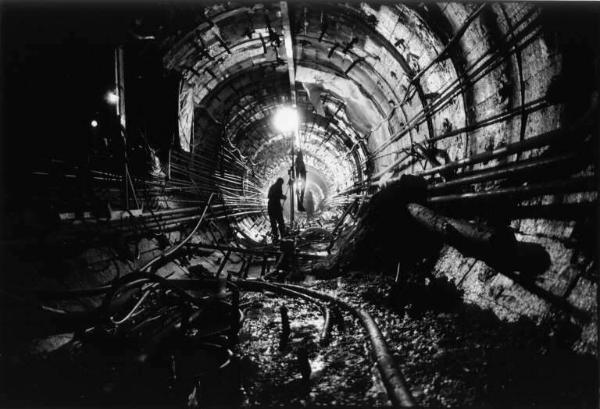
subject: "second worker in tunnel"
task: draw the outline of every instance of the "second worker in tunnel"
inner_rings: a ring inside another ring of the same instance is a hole
[[[303,154],[300,149],[296,157],[295,163],[296,177],[298,180],[297,190],[298,196],[297,207],[298,205],[298,211],[305,211],[304,204],[304,197],[306,182],[306,169],[305,164],[303,158]]]
[[[283,185],[284,181],[283,178],[278,178],[274,184],[270,188],[268,192],[268,212],[272,230],[273,238],[274,241],[278,239],[278,232],[283,238],[285,234],[285,225],[283,217],[283,208],[280,200],[286,200],[286,196],[283,193]]]

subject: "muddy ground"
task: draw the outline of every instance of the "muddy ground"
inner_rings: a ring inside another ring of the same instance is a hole
[[[571,342],[576,339],[574,329],[562,322],[538,326],[526,319],[513,323],[502,322],[489,312],[461,303],[459,294],[440,283],[432,283],[413,289],[413,302],[398,302],[398,291],[391,278],[372,275],[355,275],[355,277],[310,283],[311,288],[336,296],[365,309],[374,317],[387,340],[417,401],[421,406],[456,408],[462,407],[493,408],[519,407],[566,408],[597,408],[597,362],[595,357],[577,355],[569,350]],[[345,332],[334,326],[331,344],[322,348],[318,344],[323,319],[318,309],[301,300],[292,300],[268,293],[244,296],[249,305],[238,351],[245,357],[245,406],[280,405],[287,407],[338,406],[377,407],[390,405],[370,354],[369,344],[358,322],[345,313]],[[278,347],[281,331],[279,307],[286,304],[292,326],[290,345],[281,352]],[[309,386],[302,386],[297,350],[306,346],[313,371]]]
[[[317,307],[305,301],[264,292],[241,294],[244,317],[238,344],[232,347],[234,355],[223,369],[218,369],[228,358],[210,350],[200,350],[193,345],[174,344],[157,353],[156,357],[144,363],[135,360],[136,342],[126,343],[96,338],[83,342],[68,334],[18,345],[18,352],[0,354],[2,370],[0,398],[3,407],[185,407],[198,408],[253,407],[387,407],[389,402],[370,353],[370,345],[359,323],[344,312],[342,321],[336,320],[329,344],[321,345],[323,315]],[[574,327],[559,321],[541,326],[524,319],[515,323],[502,322],[490,313],[461,303],[460,294],[444,283],[434,282],[397,288],[389,276],[351,274],[342,278],[326,281],[305,281],[304,285],[340,298],[368,311],[379,325],[416,400],[423,407],[465,408],[597,408],[597,361],[595,357],[578,355],[570,351],[571,344],[578,338]],[[289,341],[281,346],[281,306],[287,306],[290,325]]]

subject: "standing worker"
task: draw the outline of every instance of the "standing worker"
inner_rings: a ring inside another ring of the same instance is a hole
[[[286,196],[283,194],[282,187],[284,182],[283,178],[280,177],[270,188],[268,192],[268,212],[272,230],[273,237],[273,241],[278,241],[278,232],[283,239],[285,233],[285,226],[283,216],[283,208],[281,203],[281,199],[285,200]]]
[[[298,180],[298,202],[297,200],[298,211],[305,211],[304,204],[304,196],[306,184],[306,169],[305,164],[303,158],[303,154],[301,150],[299,150],[296,157],[295,163],[296,177]]]

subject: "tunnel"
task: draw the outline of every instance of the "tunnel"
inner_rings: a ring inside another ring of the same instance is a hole
[[[1,83],[1,301],[0,400],[3,407],[336,408],[356,407],[598,408],[597,242],[597,182],[600,57],[598,3],[539,2],[253,1],[227,2],[148,0],[141,2],[0,2]]]

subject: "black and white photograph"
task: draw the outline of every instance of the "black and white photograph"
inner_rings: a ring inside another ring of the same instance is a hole
[[[187,0],[0,0],[0,408],[92,409],[429,408],[598,409],[600,391],[598,353],[598,168],[600,124],[600,2],[472,1]]]

